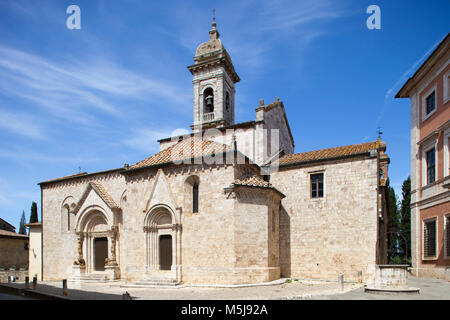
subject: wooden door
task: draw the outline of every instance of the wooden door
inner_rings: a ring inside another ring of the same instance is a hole
[[[108,245],[107,238],[95,238],[94,241],[94,267],[96,271],[104,271],[105,269],[105,259],[106,259],[108,255],[107,256]]]
[[[164,235],[160,236],[159,246],[159,250],[160,266],[161,270],[170,270],[172,265],[172,236],[170,235]]]

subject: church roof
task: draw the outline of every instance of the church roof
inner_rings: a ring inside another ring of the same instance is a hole
[[[214,154],[218,154],[233,151],[231,147],[227,145],[218,143],[212,141],[204,140],[194,136],[192,136],[177,143],[129,167],[128,170],[132,170],[152,166],[175,163],[180,163],[186,160],[210,156]]]
[[[366,154],[370,152],[370,150],[376,150],[381,147],[385,147],[385,143],[380,140],[376,140],[378,141],[350,145],[319,150],[300,153],[286,155],[280,158],[278,163],[280,167],[283,166],[319,161],[329,160],[343,158],[360,155]]]

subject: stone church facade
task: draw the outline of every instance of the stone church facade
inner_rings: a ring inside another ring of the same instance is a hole
[[[387,199],[385,186],[389,161],[385,143],[379,140],[372,142],[294,154],[294,142],[283,104],[278,98],[270,105],[260,101],[254,121],[234,124],[235,85],[240,79],[213,23],[209,40],[198,47],[193,65],[188,67],[193,76],[194,96],[192,134],[159,140],[161,151],[133,165],[95,173],[82,173],[40,183],[42,195],[42,238],[43,280],[52,280],[68,278],[74,281],[120,281],[145,284],[239,284],[271,281],[282,277],[336,280],[339,273],[344,275],[346,280],[357,280],[359,271],[365,281],[374,278],[375,264],[385,262],[386,252]]]

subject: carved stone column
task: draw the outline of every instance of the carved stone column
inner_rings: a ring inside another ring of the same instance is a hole
[[[77,234],[76,232],[77,238],[77,247],[75,255],[76,258],[72,267],[72,278],[75,280],[79,280],[82,274],[84,274],[86,270],[86,266],[85,261],[83,258],[83,252],[82,248],[84,239],[84,235],[82,232],[78,232]]]
[[[85,266],[85,261],[83,258],[83,252],[82,248],[84,239],[84,236],[82,232],[79,232],[75,235],[77,235],[77,249],[76,258],[74,262],[74,265]]]
[[[110,253],[105,265],[105,270],[108,275],[110,280],[120,279],[120,270],[117,262],[116,255],[116,247],[117,239],[118,227],[116,226],[112,226],[109,238],[110,246]]]

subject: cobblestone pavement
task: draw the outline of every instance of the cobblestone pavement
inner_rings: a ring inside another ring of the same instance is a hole
[[[432,279],[421,279],[409,277],[408,286],[420,288],[420,294],[384,294],[364,293],[363,285],[346,283],[342,292],[336,282],[312,281],[300,280],[276,285],[235,288],[187,287],[177,288],[128,288],[120,287],[120,283],[110,284],[86,284],[76,285],[69,282],[69,298],[84,300],[121,300],[123,293],[128,292],[133,299],[160,300],[238,300],[292,299],[335,300],[347,299],[352,300],[417,299],[450,299],[450,282]],[[38,284],[38,291],[56,295],[62,295],[62,282],[46,282]],[[14,286],[23,288],[24,284],[15,282]]]

